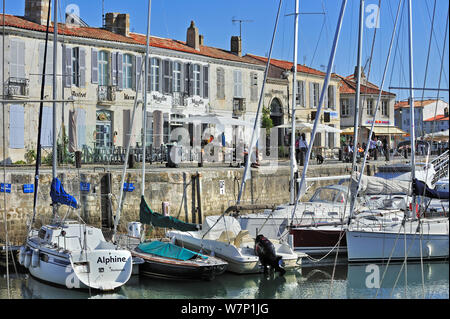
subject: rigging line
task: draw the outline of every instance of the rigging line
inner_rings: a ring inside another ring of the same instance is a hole
[[[424,99],[424,95],[426,86],[427,75],[428,71],[429,60],[431,48],[432,39],[433,35],[435,14],[436,4],[436,2],[438,1],[434,0],[433,14],[432,18],[430,34],[426,63],[425,70],[423,86],[421,101],[425,100]],[[422,134],[424,133],[423,122],[420,122],[419,125],[421,126],[421,130]]]
[[[438,89],[436,98],[435,111],[434,117],[436,120],[437,113],[437,109],[440,92],[442,73],[444,66],[444,62],[445,50],[447,42],[447,35],[449,19],[448,9],[447,12],[447,16],[446,23],[444,40],[443,49],[443,53],[441,60],[441,65],[438,84]],[[432,141],[433,139],[435,130],[436,122],[434,119],[432,126],[431,139]],[[427,171],[427,176],[428,174],[428,169]],[[425,190],[424,188],[424,192],[425,194]]]
[[[7,215],[6,210],[7,205],[6,194],[6,189],[5,190],[3,196],[4,201],[3,210],[4,226],[5,236],[6,266],[7,288],[8,298],[11,299],[10,288],[9,263],[8,246],[9,237],[8,239]],[[4,184],[6,188],[6,134],[5,131],[6,126],[5,119],[6,114],[5,111],[5,103],[2,103],[2,109],[3,131],[3,174]],[[2,83],[4,83],[5,65],[5,0],[3,0],[3,16],[2,31],[2,66],[3,64],[2,73]],[[3,84],[2,89],[2,93],[5,97],[5,88]]]
[[[436,35],[434,33],[434,29],[433,32],[435,45],[437,49],[437,52],[439,56],[439,58],[442,58],[442,54],[443,55],[445,55],[444,49],[441,56],[441,52],[439,50],[439,44],[438,44]],[[425,1],[426,6],[428,15],[428,16],[431,20],[428,4],[428,3]],[[444,74],[447,86],[448,86],[447,75],[444,69]]]

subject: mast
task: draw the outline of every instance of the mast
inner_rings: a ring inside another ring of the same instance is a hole
[[[291,148],[290,157],[290,205],[294,205],[295,193],[294,195],[295,190],[294,169],[296,161],[295,152],[295,125],[296,119],[295,115],[296,107],[297,81],[297,72],[298,38],[298,27],[299,5],[299,1],[295,0],[295,5],[294,28],[294,41],[293,74],[292,105],[292,118],[291,120],[292,124],[291,133],[291,141],[290,150]]]
[[[42,80],[41,89],[39,115],[38,126],[37,150],[35,171],[34,188],[33,213],[32,218],[29,225],[27,235],[27,240],[30,233],[32,225],[34,224],[36,213],[37,197],[38,193],[39,179],[39,168],[41,160],[41,130],[42,122],[43,104],[45,89],[45,80],[47,53],[47,49],[49,33],[50,16],[51,4],[51,0],[49,0],[49,5],[47,18],[46,35],[44,50]]]
[[[355,103],[354,126],[353,149],[353,154],[351,175],[356,170],[356,166],[357,150],[356,148],[358,139],[358,129],[360,106],[360,98],[361,76],[362,53],[363,37],[363,31],[364,27],[363,23],[364,15],[364,6],[365,0],[360,0],[359,25],[358,47],[357,52],[357,73],[356,86]],[[369,145],[366,147],[369,148]]]
[[[254,123],[253,130],[248,156],[247,162],[245,167],[236,204],[239,205],[241,200],[242,195],[245,185],[247,179],[249,178],[247,174],[250,168],[250,164],[251,156],[253,152],[253,148],[256,144],[256,140],[255,133],[258,128],[261,107],[264,95],[265,85],[268,74],[271,58],[274,41],[278,23],[280,11],[281,10],[282,0],[280,0],[274,29],[270,48],[267,62],[260,96],[256,115]]]
[[[143,148],[142,171],[142,178],[141,195],[144,196],[145,188],[145,170],[146,148],[146,140],[147,118],[147,100],[148,78],[148,66],[149,50],[150,30],[151,4],[151,0],[149,0],[148,7],[148,20],[146,40],[146,51],[144,65],[145,70],[144,73],[144,78],[143,101],[143,127],[142,144]]]
[[[58,31],[57,16],[58,0],[54,0],[54,21],[53,44],[53,83],[52,87],[53,91],[53,99],[56,100],[57,98],[57,48],[57,35]],[[52,157],[52,175],[53,179],[57,178],[57,158],[58,160],[57,151],[57,129],[56,131],[57,123],[57,104],[54,100],[53,104],[52,129],[53,140]],[[52,221],[54,222],[57,214],[57,210],[58,205],[52,205],[53,214]]]
[[[383,90],[386,76],[390,59],[391,53],[396,31],[398,19],[402,2],[400,0],[399,3],[396,16],[390,44],[383,75],[378,97],[374,113],[370,131],[368,136],[367,145],[369,145],[374,127],[375,121],[381,99],[381,97]],[[354,189],[354,194],[352,194],[350,204],[350,209],[349,216],[352,217],[353,215],[356,198],[360,185],[362,177],[362,172],[364,172],[367,160],[367,156],[369,149],[367,146],[364,152],[363,162],[361,168],[361,173],[358,179],[356,189]],[[350,218],[349,221],[350,224]]]
[[[315,120],[311,134],[311,138],[309,143],[301,178],[300,184],[297,193],[291,218],[291,225],[293,220],[299,199],[302,194],[302,190],[304,187],[306,179],[306,175],[310,157],[311,155],[312,147],[319,122],[320,116],[321,111],[326,91],[328,87],[329,82],[331,75],[332,68],[333,68],[337,45],[339,40],[340,33],[343,19],[347,0],[343,0],[338,21],[336,28],[335,35],[330,56],[325,79],[324,83],[320,97]]]
[[[413,50],[412,27],[412,7],[411,0],[408,0],[408,10],[409,46],[409,65],[410,99],[409,103],[410,105],[410,120],[411,124],[410,128],[411,148],[411,181],[414,182],[415,176],[415,126],[414,119],[415,121],[414,110],[414,93],[413,86],[414,88],[413,75]],[[412,200],[412,209],[415,216],[416,197],[413,193]]]

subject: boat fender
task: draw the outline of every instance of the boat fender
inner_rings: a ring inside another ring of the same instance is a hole
[[[29,267],[31,263],[32,252],[29,250],[28,249],[25,253],[24,262],[23,266],[26,268],[30,268]]]
[[[39,248],[38,250],[37,248],[33,250],[32,254],[31,263],[31,267],[35,268],[38,267],[39,267]]]
[[[19,256],[19,263],[20,265],[24,265],[24,263],[26,252],[26,246],[22,246],[20,247]]]
[[[268,269],[273,269],[278,272],[280,272],[280,276],[285,274],[284,263],[281,256],[277,256],[276,253],[275,248],[272,242],[261,234],[256,237],[255,242],[255,246],[254,250],[264,268],[265,273]]]

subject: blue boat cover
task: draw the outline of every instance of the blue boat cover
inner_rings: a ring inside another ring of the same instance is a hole
[[[78,204],[75,198],[71,195],[67,193],[66,192],[63,187],[61,181],[57,178],[53,178],[52,182],[51,187],[50,195],[53,203],[57,203],[66,205],[70,206],[74,208],[78,208]]]
[[[171,258],[185,261],[194,258],[198,256],[206,260],[208,257],[199,253],[194,252],[185,248],[177,246],[171,243],[166,243],[158,241],[152,241],[150,242],[142,243],[138,245],[138,249],[145,253],[153,254],[158,256]]]
[[[440,199],[449,199],[449,192],[447,191],[442,191],[431,189],[424,183],[423,182],[416,179],[414,179],[413,187],[414,191],[414,194],[431,198]]]

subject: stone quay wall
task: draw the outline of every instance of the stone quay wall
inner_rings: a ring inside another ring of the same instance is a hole
[[[151,209],[161,213],[163,201],[169,203],[170,215],[186,221],[186,213],[183,198],[183,172],[188,184],[192,177],[199,173],[201,181],[201,209],[203,218],[209,215],[220,215],[227,207],[236,204],[244,169],[205,167],[196,169],[191,168],[159,169],[146,172],[145,198]],[[77,213],[87,224],[104,228],[106,222],[112,224],[112,216],[116,214],[119,196],[122,173],[121,169],[107,170],[84,169],[79,172],[75,169],[63,169],[58,175],[67,193],[75,196],[81,207],[75,210],[60,205],[57,216],[63,217],[67,214],[67,219],[76,219]],[[21,245],[26,237],[27,223],[33,213],[33,201],[34,193],[24,193],[23,184],[34,184],[34,172],[30,170],[7,170],[6,183],[12,184],[10,193],[6,193],[6,208],[8,235],[9,243]],[[247,180],[240,204],[280,204],[289,202],[289,178],[290,172],[288,166],[279,166],[275,171],[263,166],[258,169],[252,169],[251,178]],[[141,169],[128,169],[124,183],[133,183],[134,191],[124,191],[123,203],[118,231],[127,232],[128,222],[139,221],[139,208],[141,193]],[[40,175],[36,211],[36,219],[34,227],[50,222],[52,214],[50,191],[52,176],[51,171],[47,169]],[[308,177],[343,175],[350,174],[350,164],[339,164],[337,165],[313,165],[308,170]],[[3,209],[5,200],[4,193],[0,193],[0,242],[5,242]],[[186,185],[188,222],[192,222],[192,186]],[[304,198],[309,199],[318,186],[333,184],[337,181],[307,182],[311,186]],[[375,174],[377,163],[366,166],[368,175]],[[80,191],[80,182],[90,183],[89,191]],[[110,173],[110,182],[112,195],[108,195],[108,188],[104,183]]]

